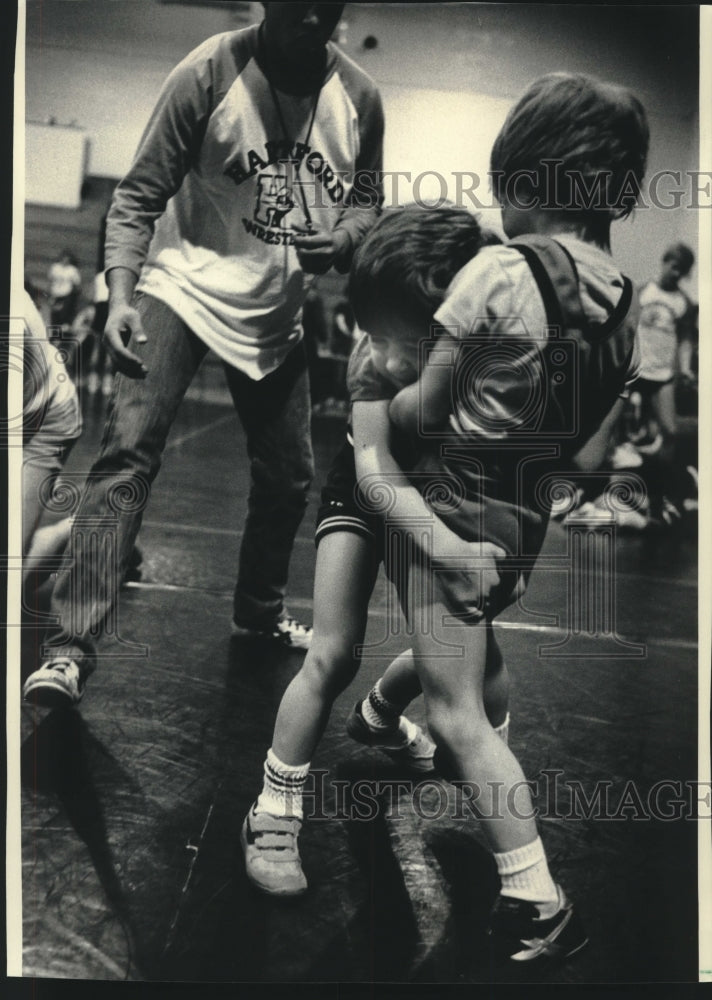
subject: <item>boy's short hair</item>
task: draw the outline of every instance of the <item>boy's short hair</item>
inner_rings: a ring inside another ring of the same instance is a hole
[[[527,172],[538,208],[568,210],[580,215],[618,219],[628,216],[636,205],[645,173],[649,142],[649,129],[644,107],[628,89],[580,74],[550,73],[534,81],[508,114],[491,152],[490,168],[494,195],[502,202],[514,178]]]
[[[349,277],[349,293],[358,325],[365,331],[386,312],[395,311],[418,326],[431,321],[456,273],[472,259],[482,247],[502,243],[498,235],[481,226],[476,216],[466,210],[448,205],[436,208],[426,208],[414,204],[399,208],[386,209],[356,252]]]
[[[666,262],[671,259],[678,259],[683,276],[688,274],[691,271],[695,261],[694,253],[688,245],[682,242],[677,242],[668,247],[663,256],[662,261]]]

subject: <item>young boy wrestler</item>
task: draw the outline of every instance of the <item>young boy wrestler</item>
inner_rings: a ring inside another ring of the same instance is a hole
[[[490,921],[489,940],[496,958],[522,963],[571,955],[586,943],[585,934],[562,888],[552,879],[534,818],[520,763],[493,731],[483,699],[491,621],[522,587],[543,540],[549,513],[537,487],[553,469],[595,468],[599,464],[637,372],[636,318],[630,282],[620,274],[610,255],[610,223],[631,213],[646,169],[648,130],[644,109],[628,91],[578,75],[552,74],[535,82],[510,112],[492,150],[491,169],[509,244],[485,248],[457,274],[434,318],[442,329],[424,365],[418,382],[404,388],[386,407],[395,428],[426,441],[433,431],[447,427],[451,435],[446,449],[423,448],[417,471],[462,477],[466,497],[444,520],[465,542],[486,541],[504,548],[499,585],[476,592],[454,573],[442,573],[427,550],[409,563],[402,600],[408,621],[429,623],[414,636],[414,664],[424,692],[428,728],[437,746],[435,762],[442,775],[476,784],[482,830],[492,847],[502,886]],[[379,442],[360,437],[360,408],[354,403],[356,469],[361,485],[377,476],[392,477],[393,463],[387,434]],[[424,331],[394,324],[371,341],[373,362],[383,371],[397,356],[413,358]],[[385,718],[404,709],[408,699],[398,671],[389,669],[361,708]],[[400,513],[398,489],[387,511],[390,522],[407,528],[410,512]],[[543,336],[558,308],[559,341]],[[586,195],[602,179],[606,196],[592,202]],[[549,166],[558,163],[557,198],[553,199]],[[508,795],[516,786],[518,813],[512,812]],[[358,295],[354,302],[359,320],[369,331],[369,317],[358,313]],[[451,656],[443,655],[444,642],[456,646]]]
[[[279,896],[303,893],[307,886],[296,843],[302,820],[302,794],[314,753],[335,699],[353,678],[360,664],[355,649],[363,642],[370,598],[384,551],[384,526],[381,518],[358,492],[351,432],[331,467],[322,495],[316,530],[317,554],[314,595],[314,637],[303,666],[285,692],[278,711],[271,748],[265,760],[263,790],[244,822],[242,840],[248,877],[263,891]],[[386,211],[362,261],[367,270],[375,257],[388,272],[389,292],[383,298],[383,309],[408,322],[416,314],[425,333],[453,275],[484,246],[497,238],[482,229],[473,214],[454,208],[427,210],[415,208]],[[349,361],[348,384],[359,410],[353,429],[364,442],[372,431],[380,437],[389,432],[387,402],[418,375],[416,359],[403,359],[376,369],[369,338],[360,338]],[[348,728],[359,741],[381,748],[414,772],[431,771],[434,746],[420,729],[400,713],[384,718],[369,713],[353,712]],[[490,644],[485,696],[489,717],[505,738],[508,686],[504,665],[493,637]],[[414,516],[430,520],[440,553],[461,552],[464,544],[432,512],[400,474],[401,484]],[[419,693],[420,685],[409,650],[397,658],[392,669],[409,701]],[[497,546],[465,546],[473,554],[505,555]],[[392,445],[404,464],[412,459],[406,441]],[[365,398],[387,401],[372,406]]]

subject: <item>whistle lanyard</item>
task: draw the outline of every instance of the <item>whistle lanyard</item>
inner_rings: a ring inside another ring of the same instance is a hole
[[[299,174],[302,161],[297,161],[295,169],[295,184],[301,195],[302,207],[308,232],[313,232],[313,225],[306,199],[304,189],[300,182]],[[287,129],[282,110],[273,83],[268,80],[270,90],[285,141],[292,145],[292,140]],[[308,146],[316,116],[320,95],[323,86],[322,82],[316,95],[309,124],[303,145]]]

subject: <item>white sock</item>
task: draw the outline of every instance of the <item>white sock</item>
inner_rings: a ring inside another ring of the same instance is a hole
[[[542,840],[538,837],[528,845],[507,852],[494,854],[498,872],[501,879],[501,895],[529,901],[536,905],[542,918],[548,918],[554,915],[560,907],[559,890],[550,875]]]
[[[506,745],[508,745],[510,717],[510,713],[507,712],[504,722],[497,727],[493,727],[495,732]]]
[[[256,802],[255,812],[265,812],[277,816],[293,816],[301,819],[303,815],[302,797],[304,788],[310,769],[310,763],[294,766],[284,764],[269,748],[264,765],[264,778],[263,789]]]
[[[361,705],[361,712],[364,720],[371,729],[378,730],[397,730],[400,717],[400,709],[383,696],[381,692],[381,680],[379,679]]]

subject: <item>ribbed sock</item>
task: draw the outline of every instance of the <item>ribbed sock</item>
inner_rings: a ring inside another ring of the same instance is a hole
[[[501,879],[501,895],[529,901],[536,905],[542,918],[549,918],[557,912],[560,906],[559,890],[550,875],[542,840],[538,837],[528,845],[507,852],[494,854],[498,872]]]
[[[389,701],[382,695],[380,687],[381,683],[379,679],[362,703],[361,710],[364,720],[373,730],[394,730],[398,728],[400,714],[400,708]]]
[[[510,713],[507,712],[504,722],[497,727],[493,727],[495,732],[506,745],[508,745],[510,718]]]
[[[310,763],[294,766],[284,764],[269,748],[264,764],[264,778],[263,789],[257,800],[255,807],[255,812],[264,812],[278,816],[293,816],[301,819],[303,815],[302,801],[304,788],[310,769]]]

